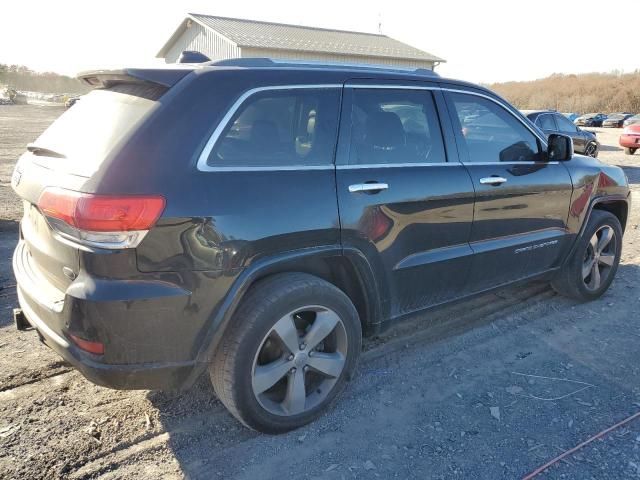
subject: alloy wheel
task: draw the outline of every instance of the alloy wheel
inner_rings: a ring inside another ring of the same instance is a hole
[[[616,253],[616,243],[614,239],[615,235],[614,229],[608,225],[604,225],[597,230],[591,238],[586,250],[583,262],[582,271],[583,282],[588,290],[593,291],[598,290],[603,283],[605,283],[612,270],[615,263]]]
[[[252,371],[252,386],[253,392],[260,405],[272,414],[283,416],[297,415],[312,409],[323,401],[331,391],[344,369],[347,356],[347,334],[343,322],[335,312],[325,307],[317,306],[306,306],[287,314],[278,320],[262,341],[254,360]]]
[[[597,152],[597,147],[595,143],[589,143],[586,148],[585,151],[585,155],[593,157],[595,157]]]

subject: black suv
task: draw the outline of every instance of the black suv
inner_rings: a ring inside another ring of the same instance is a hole
[[[244,59],[206,64],[87,73],[80,78],[95,89],[65,113],[26,150],[16,167],[11,184],[25,203],[19,241],[13,261],[21,309],[14,311],[18,328],[35,327],[43,341],[95,383],[121,389],[187,387],[207,369],[219,398],[243,424],[266,433],[290,430],[317,418],[355,372],[362,336],[425,309],[520,280],[546,277],[558,291],[581,300],[594,300],[608,288],[617,270],[630,198],[624,171],[588,157],[572,156],[571,138],[559,135],[544,136],[512,106],[491,91],[472,84],[443,79],[430,72]]]
[[[555,111],[545,110],[537,111],[523,111],[522,113],[547,135],[554,133],[560,133],[571,137],[573,142],[575,152],[597,158],[600,145],[594,132],[584,130],[577,126],[562,114]]]

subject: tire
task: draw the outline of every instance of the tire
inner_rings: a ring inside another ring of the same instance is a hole
[[[626,147],[624,149],[624,153],[627,155],[633,155],[635,153],[637,149],[636,148],[632,148]]]
[[[599,298],[609,287],[615,276],[619,264],[622,244],[622,230],[618,217],[608,212],[600,210],[593,210],[583,233],[577,242],[575,250],[557,275],[552,281],[552,287],[560,294],[582,301],[590,301]],[[603,238],[610,231],[614,236],[606,243]],[[600,251],[596,256],[594,251]],[[598,269],[597,275],[594,268]]]
[[[597,158],[598,154],[598,148],[597,143],[593,142],[589,142],[585,148],[584,154],[591,157],[596,158]]]
[[[310,423],[321,415],[344,388],[355,372],[362,343],[362,332],[358,313],[349,298],[335,286],[312,275],[301,273],[286,273],[268,277],[252,286],[235,313],[209,368],[211,380],[217,396],[232,414],[247,427],[265,433],[274,434],[289,431]],[[315,342],[331,328],[330,333],[319,342]],[[274,378],[280,379],[272,384]]]

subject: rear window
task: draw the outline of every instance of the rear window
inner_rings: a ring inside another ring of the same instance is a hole
[[[148,114],[166,90],[164,87],[145,84],[119,84],[107,89],[97,89],[82,97],[64,113],[32,144],[36,147],[43,149],[42,156],[36,156],[36,162],[48,168],[88,177],[96,172],[107,155],[127,134],[134,130],[144,116]],[[54,157],[48,151],[58,155]]]

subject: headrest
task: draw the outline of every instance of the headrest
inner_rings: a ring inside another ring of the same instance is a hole
[[[379,111],[370,114],[367,119],[366,124],[366,130],[365,138],[367,143],[376,147],[387,149],[403,146],[405,145],[405,132],[401,121],[395,113]]]

